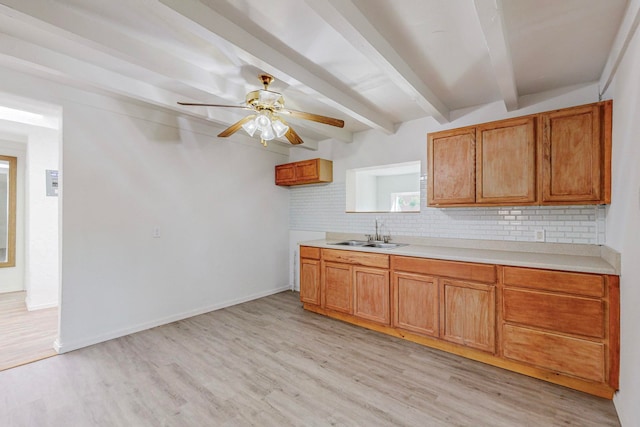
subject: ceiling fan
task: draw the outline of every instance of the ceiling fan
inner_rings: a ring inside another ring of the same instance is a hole
[[[198,106],[232,108],[238,108],[253,111],[254,113],[238,121],[220,133],[217,137],[227,137],[242,128],[252,137],[258,130],[261,139],[261,143],[266,147],[268,141],[278,137],[286,137],[289,142],[296,145],[304,142],[293,129],[282,119],[281,115],[286,115],[298,119],[308,120],[342,128],[344,124],[343,120],[310,113],[293,110],[284,107],[284,98],[280,93],[268,90],[268,86],[275,78],[267,74],[260,74],[259,77],[265,88],[249,92],[246,96],[245,105],[230,105],[195,103],[179,102],[177,104],[188,106]]]

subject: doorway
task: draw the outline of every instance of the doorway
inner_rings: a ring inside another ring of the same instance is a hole
[[[58,175],[61,138],[61,108],[31,100],[0,93],[0,155],[17,158],[15,216],[15,263],[0,267],[0,371],[55,355],[54,343],[58,336],[60,283],[59,266],[59,207],[57,189],[51,192],[52,183],[50,177]]]

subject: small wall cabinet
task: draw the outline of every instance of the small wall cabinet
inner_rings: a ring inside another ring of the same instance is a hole
[[[332,182],[333,178],[333,166],[332,161],[318,158],[309,160],[301,161],[279,165],[275,166],[275,181],[276,185],[289,186]]]
[[[445,207],[476,206],[587,204],[610,204],[611,128],[612,100],[592,104],[428,134],[427,155],[428,166],[427,201],[429,206]]]

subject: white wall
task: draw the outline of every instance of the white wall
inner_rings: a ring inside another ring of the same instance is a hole
[[[26,181],[28,186],[27,196],[26,247],[27,255],[26,273],[27,309],[32,310],[57,306],[59,294],[59,239],[58,197],[47,196],[45,170],[59,170],[59,145],[60,129],[35,128],[30,131],[27,147],[27,157],[28,161]]]
[[[622,425],[631,427],[640,425],[640,330],[638,326],[640,322],[640,238],[640,123],[640,60],[640,32],[636,32],[615,77],[613,120],[612,187],[612,203],[608,210],[606,223],[607,229],[607,244],[622,253],[622,264],[620,289],[621,293],[621,356],[620,389],[614,400]]]
[[[25,252],[24,225],[25,209],[24,205],[26,150],[27,139],[26,135],[6,131],[3,121],[0,121],[0,153],[17,158],[17,181],[16,190],[17,194],[16,213],[16,263],[15,267],[0,268],[0,293],[22,291],[24,290],[25,268]]]
[[[276,292],[288,287],[288,190],[274,185],[274,166],[287,160],[285,154],[266,150],[255,140],[248,141],[237,138],[222,140],[214,137],[221,129],[164,111],[147,108],[50,82],[5,69],[0,69],[0,89],[60,105],[63,110],[62,176],[60,201],[62,222],[60,351],[67,351],[170,321]],[[153,228],[160,228],[160,238],[152,238]]]

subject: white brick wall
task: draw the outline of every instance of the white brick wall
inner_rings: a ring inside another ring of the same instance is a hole
[[[290,229],[294,230],[343,232],[367,234],[374,234],[374,219],[379,218],[390,235],[524,241],[534,241],[534,230],[545,229],[546,242],[590,244],[605,244],[605,206],[539,206],[483,208],[424,208],[426,197],[426,182],[423,178],[421,182],[421,195],[422,205],[420,213],[345,213],[346,196],[344,183],[336,182],[325,185],[290,187]]]

